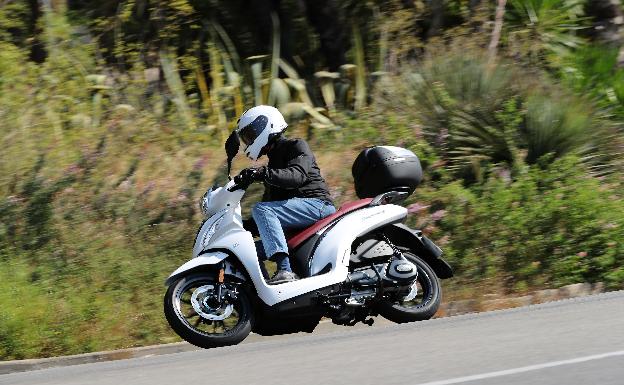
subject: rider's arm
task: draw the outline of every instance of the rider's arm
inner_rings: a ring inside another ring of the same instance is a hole
[[[308,179],[308,173],[312,166],[313,162],[313,158],[312,153],[307,143],[302,140],[298,140],[292,150],[285,167],[281,168],[267,168],[266,173],[265,182],[274,186],[286,189],[292,189],[297,188],[304,184]]]

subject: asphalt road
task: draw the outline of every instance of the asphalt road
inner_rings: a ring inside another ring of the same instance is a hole
[[[237,346],[101,363],[88,364],[1,375],[0,384],[15,385],[26,384],[49,385],[56,384],[123,385],[208,384],[295,384],[299,385],[342,384],[403,384],[424,385],[472,384],[604,385],[624,385],[624,292],[615,292],[600,295],[516,309],[438,319],[414,324],[396,325],[382,322],[372,327],[352,329],[324,325],[319,333],[276,338],[267,337]]]

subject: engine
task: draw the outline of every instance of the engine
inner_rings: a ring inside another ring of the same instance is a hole
[[[370,238],[359,240],[354,243],[350,259],[350,264],[354,269],[349,275],[348,281],[357,289],[376,287],[380,286],[379,281],[383,282],[381,286],[390,288],[410,285],[417,277],[417,270],[415,265],[405,259],[400,251],[384,240],[379,240],[375,238]]]
[[[337,324],[352,325],[360,321],[371,324],[373,319],[365,320],[370,313],[370,304],[385,293],[407,291],[417,278],[417,270],[415,265],[402,257],[402,255],[395,256],[393,248],[383,241],[369,240],[374,242],[364,241],[356,250],[351,259],[352,265],[358,266],[350,272],[340,295],[335,296],[330,307],[335,311],[331,319]]]
[[[406,285],[410,285],[417,277],[417,271],[416,266],[412,263],[406,260],[402,259],[393,259],[387,268],[386,273],[386,278],[397,282],[400,286]]]
[[[347,283],[351,286],[351,295],[346,302],[349,305],[364,305],[363,300],[375,297],[379,291],[395,291],[410,286],[417,277],[417,270],[414,264],[404,259],[397,259],[393,258],[389,263],[377,264],[370,267],[356,269],[348,275]]]
[[[378,264],[371,267],[363,268],[354,271],[349,274],[347,280],[347,287],[350,288],[350,296],[344,300],[347,306],[361,306],[365,305],[367,301],[374,299],[379,291],[380,281],[386,264]]]

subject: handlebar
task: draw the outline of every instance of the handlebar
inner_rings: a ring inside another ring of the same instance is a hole
[[[250,185],[256,181],[261,181],[258,178],[260,175],[259,169],[253,168],[243,169],[237,176],[230,180],[229,184],[231,183],[234,184],[226,189],[231,192],[238,190],[243,190],[247,189]]]
[[[235,184],[227,188],[227,191],[232,192],[239,190],[242,190],[247,189],[241,185],[237,184]]]
[[[226,187],[225,187],[227,191],[232,192],[240,190],[245,190],[252,184],[246,181],[237,180],[236,176],[235,178],[231,180],[228,184],[232,184],[228,187],[226,184]]]

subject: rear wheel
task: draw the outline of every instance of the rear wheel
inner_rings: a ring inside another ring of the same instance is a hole
[[[216,301],[216,286],[214,277],[207,274],[195,274],[180,278],[169,287],[164,298],[164,310],[167,321],[174,331],[185,340],[197,346],[204,348],[209,348],[237,344],[247,337],[251,330],[252,320],[252,308],[245,291],[239,289],[238,285],[225,282],[222,287],[222,292],[227,299],[220,301]]]
[[[418,277],[412,286],[410,292],[402,296],[384,299],[379,305],[379,314],[391,321],[398,323],[402,323],[418,321],[430,319],[436,312],[440,306],[442,290],[438,279],[435,273],[429,265],[420,258],[410,252],[404,252],[404,256],[417,267]]]

